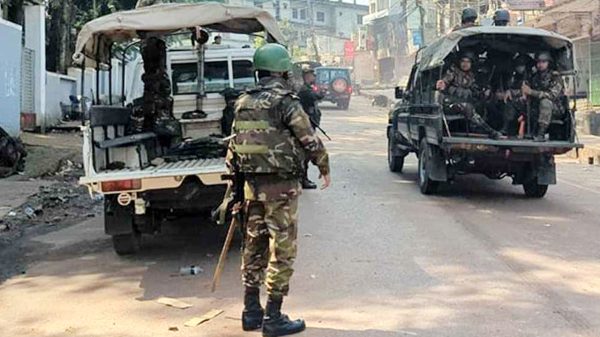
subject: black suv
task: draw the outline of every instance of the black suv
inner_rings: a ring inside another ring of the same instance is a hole
[[[324,95],[323,100],[334,103],[341,109],[347,110],[349,106],[351,96],[353,91],[350,70],[349,68],[331,67],[320,67],[315,70],[316,78],[316,84],[318,88]]]

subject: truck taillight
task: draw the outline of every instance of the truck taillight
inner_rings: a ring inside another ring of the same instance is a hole
[[[141,189],[141,179],[132,179],[128,180],[106,181],[101,183],[103,193],[104,192],[113,192],[120,191],[137,190]]]
[[[348,86],[346,90],[348,94],[352,94],[353,90],[351,86]]]

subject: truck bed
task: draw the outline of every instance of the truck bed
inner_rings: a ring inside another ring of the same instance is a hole
[[[583,148],[583,145],[579,143],[563,141],[555,141],[535,142],[530,139],[495,139],[475,137],[443,137],[442,142],[442,146],[451,150],[464,150],[488,152],[491,151],[496,151],[500,149],[509,149],[515,152],[564,154],[573,149]]]
[[[100,183],[106,181],[111,181],[135,179],[142,179],[142,189],[147,190],[176,187],[181,183],[182,179],[188,176],[196,176],[206,185],[226,184],[221,179],[221,175],[226,172],[225,158],[218,158],[216,159],[205,159],[185,160],[174,162],[167,162],[154,166],[150,166],[140,170],[126,169],[108,170],[96,173],[80,178],[80,183],[88,186],[100,193]]]

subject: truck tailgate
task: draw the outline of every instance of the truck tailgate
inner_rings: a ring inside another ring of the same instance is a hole
[[[100,182],[123,180],[138,179],[142,179],[142,190],[150,190],[164,188],[171,188],[179,186],[184,178],[188,176],[196,176],[206,185],[226,184],[221,179],[221,175],[226,172],[225,158],[219,158],[215,159],[203,159],[185,160],[174,162],[166,162],[159,165],[149,167],[139,170],[125,169],[109,170],[80,178],[80,184],[87,185],[97,192],[102,192],[100,186]]]
[[[514,152],[533,153],[543,153],[562,154],[576,148],[583,148],[583,144],[564,141],[553,141],[537,142],[527,139],[495,139],[472,137],[443,137],[442,142],[444,148],[451,150],[464,150],[484,152],[495,152],[499,150],[505,150],[509,149]]]

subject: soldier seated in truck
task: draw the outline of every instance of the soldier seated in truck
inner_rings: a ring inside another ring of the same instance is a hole
[[[483,90],[476,84],[474,72],[472,68],[475,57],[474,53],[467,51],[461,54],[458,67],[454,65],[449,69],[443,78],[437,81],[436,85],[436,89],[447,95],[444,99],[444,109],[450,113],[459,113],[464,115],[468,122],[482,129],[488,134],[490,138],[498,138],[502,135],[490,126],[481,116],[476,110],[475,105],[479,99],[484,99],[490,96],[490,90]]]

